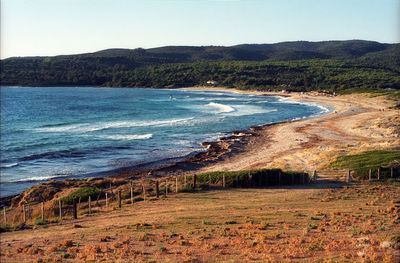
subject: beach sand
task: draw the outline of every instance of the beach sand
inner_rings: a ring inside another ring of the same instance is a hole
[[[329,96],[316,93],[290,93],[235,91],[248,94],[254,94],[268,96],[286,96],[293,100],[313,102],[329,105],[335,108],[330,114],[309,119],[282,123],[262,127],[256,130],[241,149],[233,154],[226,154],[215,163],[208,164],[198,170],[199,172],[212,171],[226,171],[261,168],[281,168],[287,170],[297,170],[311,172],[318,169],[325,168],[339,156],[357,153],[370,150],[395,149],[400,147],[400,123],[399,110],[390,110],[389,108],[395,101],[389,101],[382,97],[372,97],[367,94],[358,94],[335,96]],[[229,89],[202,87],[196,87],[192,89],[233,91]]]

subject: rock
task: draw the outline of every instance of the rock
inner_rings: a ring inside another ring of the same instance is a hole
[[[32,227],[24,223],[20,223],[16,228],[18,230],[32,229]]]
[[[358,251],[360,252],[357,252],[357,255],[360,257],[365,257],[366,255],[366,253],[362,251]]]
[[[380,243],[380,247],[384,248],[388,248],[394,246],[395,242],[385,241],[384,241]]]

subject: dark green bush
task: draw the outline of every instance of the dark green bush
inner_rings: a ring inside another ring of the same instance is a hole
[[[226,187],[242,187],[259,186],[282,185],[299,184],[303,184],[303,179],[306,184],[309,178],[308,174],[302,172],[290,171],[283,171],[280,169],[260,169],[256,170],[244,170],[240,171],[220,172],[212,172],[199,174],[197,177],[198,184],[208,184],[210,180],[212,184],[218,184],[222,185],[223,180],[223,176],[225,176],[225,181]]]
[[[88,186],[80,188],[66,197],[62,198],[61,200],[63,204],[67,204],[70,205],[73,203],[73,199],[76,199],[74,200],[78,201],[80,197],[81,202],[89,201],[88,200],[90,195],[92,199],[97,198],[97,197],[100,193],[100,189],[96,188],[98,187],[91,186]]]

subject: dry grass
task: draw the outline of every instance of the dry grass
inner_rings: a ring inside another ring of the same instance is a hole
[[[16,262],[90,261],[125,262],[140,261],[172,262],[249,261],[375,261],[395,262],[399,261],[400,217],[400,187],[392,185],[371,184],[361,184],[348,187],[322,189],[316,186],[281,188],[216,190],[198,193],[183,193],[171,195],[166,199],[138,202],[133,205],[124,205],[122,209],[101,211],[90,217],[82,217],[78,220],[40,226],[36,229],[1,233],[1,262]]]

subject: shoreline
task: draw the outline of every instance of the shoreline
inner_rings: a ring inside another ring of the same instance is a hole
[[[381,126],[370,129],[365,129],[367,123],[358,123],[375,119],[381,115],[385,119],[394,117],[398,110],[387,110],[383,112],[380,108],[385,108],[390,104],[381,98],[368,98],[364,95],[356,94],[333,97],[321,96],[314,92],[301,94],[293,93],[246,91],[217,87],[189,87],[180,89],[219,91],[226,91],[250,95],[273,96],[287,97],[297,101],[319,103],[335,107],[330,113],[305,119],[254,126],[247,130],[239,131],[232,131],[232,135],[220,138],[217,142],[202,142],[202,147],[207,147],[206,151],[193,154],[182,160],[150,168],[127,167],[118,171],[116,175],[112,175],[113,171],[105,172],[108,176],[95,177],[95,180],[122,182],[131,179],[167,176],[172,173],[186,174],[213,171],[227,171],[264,168],[280,168],[286,170],[297,170],[311,172],[318,168],[326,166],[327,162],[340,155],[347,154],[363,150],[400,147],[399,140],[394,139],[400,135],[394,134],[392,130]],[[12,197],[22,195],[20,194],[0,198],[0,204],[10,203]],[[66,179],[60,181],[72,181],[93,180],[93,177],[83,179]],[[357,123],[359,127],[350,127]],[[37,183],[34,187],[46,183]],[[375,139],[380,139],[375,142],[370,142]],[[353,144],[349,148],[347,144]],[[340,124],[338,128],[336,124]]]

